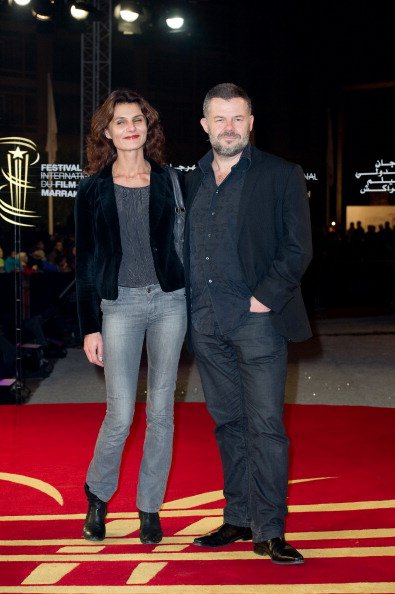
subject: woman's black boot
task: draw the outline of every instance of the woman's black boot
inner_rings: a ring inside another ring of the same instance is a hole
[[[105,524],[105,519],[107,511],[107,503],[101,500],[89,490],[89,486],[85,483],[84,487],[86,495],[88,499],[88,510],[83,530],[83,536],[86,540],[95,541],[100,541],[104,539],[106,531]]]
[[[144,544],[156,544],[160,542],[163,537],[163,533],[161,527],[158,513],[153,513],[145,512],[138,510],[140,521],[140,535],[139,533],[140,541]]]

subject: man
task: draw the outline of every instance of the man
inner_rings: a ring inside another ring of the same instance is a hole
[[[239,540],[253,540],[253,551],[259,555],[269,555],[275,564],[303,563],[303,556],[283,538],[288,478],[288,441],[283,423],[283,409],[287,364],[287,340],[303,341],[312,335],[301,293],[300,281],[312,257],[311,234],[308,200],[303,171],[299,166],[258,150],[249,143],[253,120],[251,101],[244,90],[231,83],[223,83],[208,91],[204,101],[201,125],[208,135],[212,148],[199,162],[199,166],[186,176],[187,223],[186,238],[186,267],[190,322],[190,338],[201,378],[208,409],[216,424],[215,433],[223,464],[225,497],[224,524],[213,533],[194,539],[195,544],[208,547],[224,546]]]

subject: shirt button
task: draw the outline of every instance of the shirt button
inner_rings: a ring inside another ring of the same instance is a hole
[[[214,216],[215,215],[215,211],[214,210],[211,214]]]
[[[210,279],[207,281],[211,284],[213,282],[212,279]]]
[[[207,256],[206,259],[207,260],[211,259]]]

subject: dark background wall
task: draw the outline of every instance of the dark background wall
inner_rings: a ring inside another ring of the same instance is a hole
[[[115,19],[112,46],[112,88],[123,86],[138,89],[156,106],[161,115],[168,142],[168,160],[174,164],[193,165],[209,146],[199,123],[203,98],[208,89],[219,82],[230,81],[243,85],[252,97],[256,119],[254,139],[257,146],[300,163],[306,171],[316,173],[319,181],[309,184],[313,224],[324,227],[335,214],[335,188],[331,188],[329,210],[326,183],[327,114],[330,109],[335,135],[338,127],[339,106],[343,108],[345,122],[343,189],[349,203],[363,203],[353,176],[355,170],[367,169],[379,158],[394,159],[395,120],[394,116],[395,74],[394,3],[375,2],[364,8],[361,3],[349,2],[283,1],[279,2],[220,0],[186,0],[184,4],[189,9],[193,24],[187,34],[166,35],[151,27],[141,35],[125,36],[118,32]],[[58,162],[78,162],[80,141],[80,94],[81,28],[64,16],[59,17],[54,27],[38,26],[29,13],[4,2],[0,6],[0,136],[25,135],[36,140],[45,162],[46,116],[46,71],[52,72],[58,123]],[[65,220],[72,210],[72,200],[55,202],[55,219]],[[159,14],[167,4],[153,0],[150,4]],[[37,197],[42,219],[45,225],[45,209]],[[358,85],[370,85],[369,89],[350,90]],[[387,197],[392,202],[395,194]]]

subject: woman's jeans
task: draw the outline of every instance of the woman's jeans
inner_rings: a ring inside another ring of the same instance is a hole
[[[145,287],[135,288],[120,287],[117,300],[102,300],[101,305],[103,316],[104,365],[107,395],[107,410],[97,440],[93,458],[88,469],[87,482],[92,493],[104,501],[108,501],[117,489],[120,465],[123,451],[133,418],[142,349],[145,337],[148,362],[148,379],[146,412],[147,420],[142,461],[140,467],[137,494],[137,508],[146,512],[158,512],[163,501],[172,456],[174,395],[180,354],[186,330],[186,306],[184,289],[168,293],[163,292],[158,284]]]

